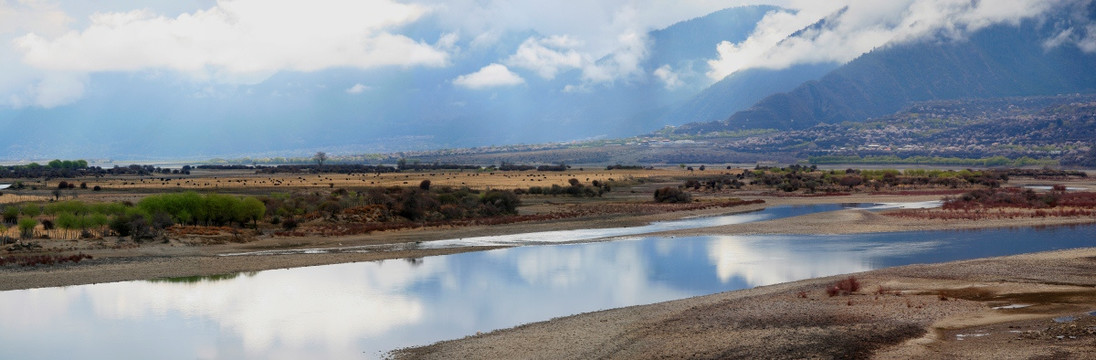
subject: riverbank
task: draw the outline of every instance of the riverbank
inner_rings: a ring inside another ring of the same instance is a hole
[[[826,288],[850,275],[813,279],[648,305],[620,308],[566,317],[396,352],[394,357],[413,359],[454,358],[526,358],[531,354],[544,358],[889,358],[900,359],[967,358],[1092,358],[1096,351],[1096,299],[1096,248],[1091,248],[938,264],[905,266],[852,274],[862,287],[848,296],[828,296]]]
[[[335,237],[273,237],[250,242],[192,246],[173,241],[129,247],[110,248],[84,251],[95,258],[78,263],[48,267],[8,268],[0,272],[0,290],[10,290],[134,280],[195,276],[205,276],[274,269],[403,258],[415,258],[489,249],[491,247],[473,247],[442,249],[418,249],[415,243],[434,240],[558,230],[640,226],[651,222],[755,211],[769,206],[847,203],[891,203],[937,201],[941,196],[927,195],[913,196],[860,194],[856,195],[825,197],[767,197],[764,204],[637,216],[607,216],[489,226],[475,226],[455,228],[441,227],[379,232],[367,235]],[[651,234],[665,236],[680,236],[783,233],[820,234],[987,228],[1018,226],[1045,226],[1090,223],[1096,220],[1089,218],[1053,218],[967,221],[947,220],[917,220],[891,217],[863,210],[843,210],[767,221]],[[308,254],[223,256],[229,254],[276,250],[344,248],[372,247],[368,252],[337,252]]]

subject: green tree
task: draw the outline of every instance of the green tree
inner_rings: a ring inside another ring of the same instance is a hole
[[[23,206],[22,211],[23,214],[29,217],[36,217],[41,214],[42,209],[40,205],[34,204],[27,204]]]
[[[93,227],[100,229],[105,226],[108,225],[110,220],[108,216],[104,214],[97,213],[90,216],[90,222]]]
[[[245,197],[239,204],[237,208],[237,221],[243,224],[249,221],[253,222],[253,226],[257,227],[257,221],[263,218],[266,212],[266,207],[263,202],[253,197]]]
[[[29,238],[33,236],[33,229],[37,226],[38,222],[36,219],[30,218],[21,218],[18,223],[18,228],[19,226],[21,236],[25,239]]]
[[[2,213],[3,219],[5,223],[16,224],[18,217],[20,213],[20,209],[13,205],[5,208]]]

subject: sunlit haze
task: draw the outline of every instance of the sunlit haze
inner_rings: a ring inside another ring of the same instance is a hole
[[[804,64],[842,64],[881,46],[927,38],[961,41],[970,33],[994,24],[1012,24],[1044,14],[1059,3],[1035,0],[982,1],[949,0],[737,1],[540,1],[324,0],[304,2],[277,0],[167,1],[97,1],[0,0],[0,121],[6,129],[0,137],[0,149],[7,161],[87,156],[99,158],[193,158],[263,154],[301,155],[315,150],[354,153],[544,142],[637,135],[699,119],[650,117],[643,114],[674,108],[722,78],[747,69],[781,69]],[[730,7],[764,5],[756,19],[741,14],[738,33],[687,44],[696,55],[660,52],[659,42],[691,35],[675,33],[673,25]],[[1087,52],[1096,51],[1096,31],[1092,26],[1066,29],[1047,46],[1075,46]]]

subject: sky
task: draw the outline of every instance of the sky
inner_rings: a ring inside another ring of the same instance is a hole
[[[529,0],[311,0],[147,0],[138,2],[119,0],[0,0],[0,109],[53,109],[81,101],[97,75],[127,75],[208,89],[259,84],[281,73],[305,74],[333,69],[424,71],[451,68],[462,54],[492,47],[513,34],[525,34],[519,45],[446,80],[445,86],[472,91],[503,91],[557,78],[568,72],[578,72],[578,77],[558,90],[564,92],[590,92],[637,78],[655,79],[669,90],[685,88],[686,77],[669,64],[651,70],[640,66],[651,50],[648,32],[729,7],[760,4],[779,6],[789,10],[769,12],[745,41],[711,44],[717,56],[703,60],[703,86],[736,72],[753,68],[780,69],[799,64],[847,62],[868,51],[889,44],[933,38],[956,40],[986,26],[1037,17],[1054,7],[1089,0],[887,0],[674,0]],[[1076,46],[1088,52],[1096,51],[1096,25],[1080,25],[1063,30],[1048,46]],[[374,84],[357,83],[341,88],[346,96],[386,91]],[[789,41],[787,36],[830,16],[826,25]],[[204,95],[200,92],[180,92],[179,97]]]
[[[103,72],[173,72],[197,82],[244,84],[261,82],[279,71],[305,72],[344,67],[365,69],[392,66],[404,68],[448,66],[459,39],[471,46],[487,46],[507,32],[531,29],[542,36],[528,38],[515,52],[453,80],[454,85],[475,89],[524,84],[524,75],[552,79],[563,70],[580,69],[584,84],[612,81],[635,71],[646,50],[645,33],[727,7],[764,3],[800,11],[772,13],[746,42],[717,44],[720,57],[710,60],[709,77],[716,80],[739,70],[754,67],[785,67],[798,62],[846,61],[890,41],[918,37],[934,31],[949,31],[958,36],[996,22],[1013,22],[1043,12],[1055,2],[1031,0],[967,1],[963,0],[833,1],[668,1],[654,0],[548,1],[459,0],[453,1],[334,0],[294,1],[287,0],[153,1],[93,1],[0,0],[0,63],[6,70],[0,84],[3,105],[53,107],[80,99],[88,74]],[[848,10],[838,26],[812,40],[778,45],[785,37],[846,6]],[[434,21],[445,33],[437,39],[415,39],[399,33],[401,27],[420,21]],[[595,62],[606,56],[611,61]]]
[[[508,32],[531,29],[547,36],[529,39],[513,54],[453,81],[461,87],[480,88],[523,83],[509,68],[521,68],[548,79],[565,69],[580,68],[589,81],[606,81],[632,69],[644,50],[642,40],[644,32],[747,1],[469,1],[316,0],[307,2],[283,0],[159,1],[96,1],[0,0],[0,63],[6,70],[0,82],[0,104],[13,107],[54,107],[80,99],[89,74],[105,72],[169,72],[199,83],[257,84],[280,71],[306,72],[339,67],[367,69],[392,66],[405,68],[449,66],[458,39],[472,46],[488,46]],[[433,21],[446,33],[434,39],[411,38],[400,33],[400,28],[421,21]],[[592,60],[611,54],[620,61],[610,65],[595,65]]]

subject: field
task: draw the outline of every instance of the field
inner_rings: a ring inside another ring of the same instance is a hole
[[[481,227],[508,224],[537,224],[562,221],[589,221],[641,216],[709,211],[764,203],[852,201],[841,197],[857,197],[862,203],[884,196],[940,198],[1010,186],[1051,183],[1078,189],[1091,189],[1089,179],[1072,173],[1042,173],[1029,171],[909,170],[827,170],[797,166],[782,168],[683,167],[612,170],[576,167],[561,171],[435,170],[367,173],[327,173],[315,167],[296,173],[263,173],[250,169],[194,169],[188,172],[114,175],[71,178],[0,179],[0,183],[19,183],[19,188],[0,191],[0,208],[4,215],[3,242],[19,242],[19,247],[4,249],[7,253],[54,252],[152,247],[162,244],[185,246],[253,243],[259,241],[285,246],[284,239],[306,239],[348,236],[383,238],[402,230]],[[970,205],[958,211],[949,206],[942,210],[894,212],[893,217],[915,219],[973,219]],[[1091,218],[1090,211],[1062,211],[1061,207],[1039,212],[1041,217]],[[251,216],[231,207],[242,199],[266,209],[251,209]],[[659,190],[677,195],[654,200]],[[193,194],[188,200],[170,194]],[[155,203],[188,201],[188,205]],[[1010,179],[1008,173],[1030,175]],[[1085,197],[1071,193],[1065,198]],[[133,224],[115,224],[123,219]],[[977,215],[987,210],[975,209]]]

